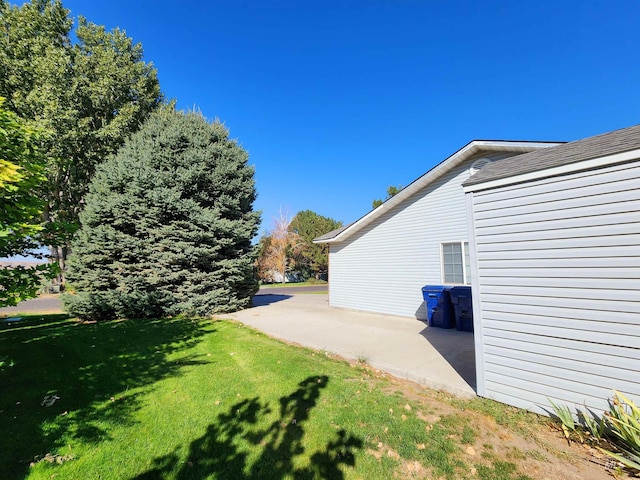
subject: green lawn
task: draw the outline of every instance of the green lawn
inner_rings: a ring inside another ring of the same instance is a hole
[[[424,397],[419,386],[414,394],[362,364],[351,365],[318,352],[284,344],[234,322],[184,319],[81,324],[62,315],[26,317],[20,324],[0,323],[0,473],[1,479],[205,479],[322,479],[466,478],[469,471],[478,479],[527,479],[490,444],[481,455],[484,434],[469,417],[474,411],[474,402],[464,403],[434,392]],[[479,455],[469,456],[469,446],[474,445]]]

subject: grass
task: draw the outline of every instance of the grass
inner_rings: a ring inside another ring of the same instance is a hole
[[[81,324],[63,315],[27,316],[20,324],[0,324],[0,470],[2,479],[66,479],[89,478],[112,479],[313,479],[464,478],[474,468],[478,478],[513,480],[528,478],[517,471],[516,465],[492,453],[482,460],[477,456],[470,460],[463,450],[476,440],[479,432],[466,418],[465,411],[435,412],[429,402],[408,396],[365,365],[352,365],[318,352],[281,343],[235,322],[185,319]]]

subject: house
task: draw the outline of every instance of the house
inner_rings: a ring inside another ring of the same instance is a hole
[[[294,283],[303,281],[301,274],[297,272],[287,272],[283,278],[282,273],[276,270],[272,270],[268,272],[270,279],[270,283]]]
[[[317,238],[316,243],[329,243],[329,301],[331,306],[422,319],[427,319],[421,288],[427,284],[470,284],[471,278],[469,264],[465,197],[462,184],[483,165],[517,155],[555,146],[556,142],[486,141],[472,141],[378,207],[354,223]]]
[[[541,413],[549,409],[549,401],[590,407],[596,412],[604,410],[614,389],[640,401],[640,129],[639,125],[570,143],[521,155],[488,166],[465,182],[467,207],[474,314],[477,394]]]
[[[549,400],[603,411],[615,388],[631,398],[640,399],[640,125],[569,143],[542,142],[473,141],[425,174],[392,198],[352,224],[315,239],[329,244],[330,306],[426,319],[421,287],[427,284],[472,285],[477,394],[540,413],[549,413]]]

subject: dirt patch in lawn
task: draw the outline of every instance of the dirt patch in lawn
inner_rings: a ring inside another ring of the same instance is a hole
[[[499,478],[561,480],[611,480],[614,472],[607,470],[607,459],[595,449],[583,444],[567,443],[558,425],[548,418],[518,409],[498,404],[482,399],[467,400],[458,398],[443,392],[435,391],[412,382],[396,378],[374,369],[370,369],[375,375],[388,381],[387,394],[397,396],[409,401],[416,417],[424,422],[427,430],[443,426],[459,433],[451,435],[459,446],[465,467],[460,469],[458,478]],[[400,464],[397,478],[430,478],[428,470],[417,462],[405,461]],[[389,455],[382,444],[378,449],[369,453],[376,456]],[[618,472],[615,478],[632,478]]]

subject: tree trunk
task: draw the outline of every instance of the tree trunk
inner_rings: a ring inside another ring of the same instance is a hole
[[[52,245],[48,246],[50,251],[50,259],[51,263],[56,263],[59,267],[60,271],[56,278],[57,283],[60,287],[60,291],[64,290],[66,282],[65,276],[67,255],[70,250],[70,246],[67,244],[61,246],[57,245]],[[48,206],[46,206],[43,215],[43,220],[48,223],[51,222],[51,217]]]
[[[63,291],[66,283],[65,275],[66,269],[66,263],[68,247],[66,246],[49,246],[50,250],[52,259],[52,263],[54,262],[58,264],[60,271],[57,277],[57,280],[60,286],[60,290]]]
[[[282,284],[284,285],[286,282],[286,272],[287,258],[285,253],[283,260],[282,269],[281,275],[282,273]]]

